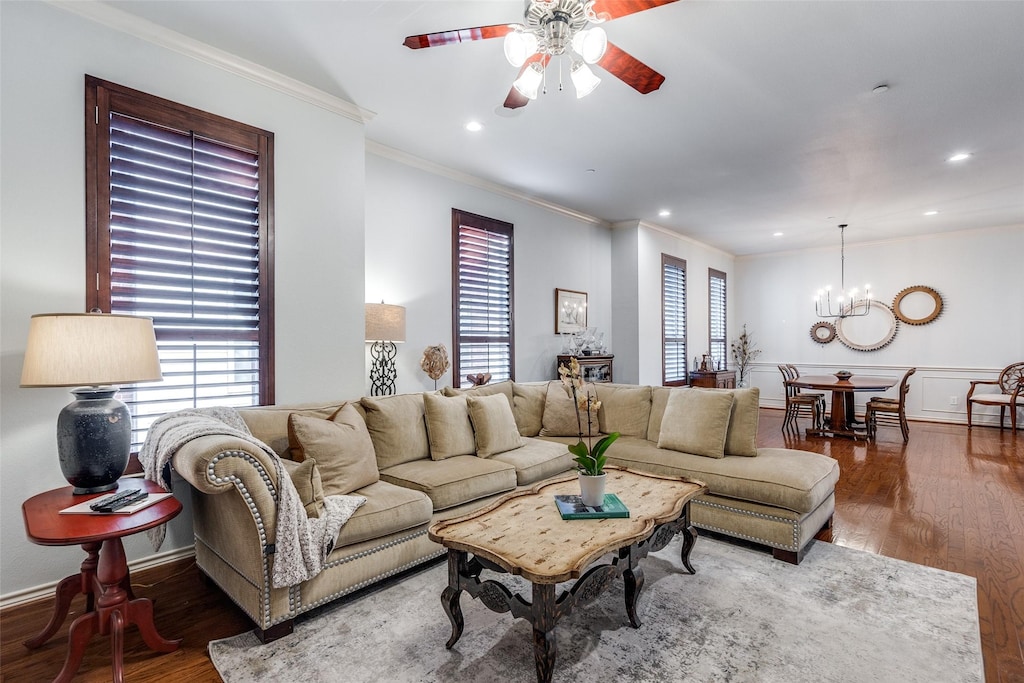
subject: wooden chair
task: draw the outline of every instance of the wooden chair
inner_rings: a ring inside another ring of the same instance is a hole
[[[819,413],[822,421],[824,418],[826,409],[825,394],[820,392],[812,392],[797,388],[797,393],[803,396],[813,396],[817,398],[819,405]],[[800,373],[797,367],[792,364],[786,364],[785,366],[789,372],[790,379],[792,380],[799,379]]]
[[[1006,409],[1010,407],[1011,428],[1014,432],[1017,427],[1016,413],[1018,408],[1024,408],[1024,362],[1018,362],[1010,365],[1002,370],[997,380],[978,380],[970,382],[971,387],[967,394],[967,408],[968,428],[972,428],[972,409],[974,404],[999,406],[1000,410],[999,429],[1003,428]],[[995,385],[999,387],[1000,393],[987,393],[975,394],[976,388],[982,385]]]
[[[901,430],[904,442],[909,441],[909,427],[906,417],[905,407],[907,394],[909,390],[909,379],[916,371],[916,367],[912,367],[906,372],[901,381],[898,398],[880,396],[870,398],[867,404],[865,419],[867,426],[869,438],[875,438],[878,422],[898,424]]]
[[[821,406],[824,402],[823,395],[810,393],[801,393],[799,388],[793,386],[791,382],[798,377],[798,373],[794,376],[794,369],[787,365],[777,365],[783,377],[786,400],[786,412],[782,428],[783,432],[792,427],[794,433],[798,431],[796,420],[805,413],[810,417],[814,428],[820,428],[823,411]]]

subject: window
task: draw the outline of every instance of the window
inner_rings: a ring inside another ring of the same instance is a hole
[[[667,386],[676,386],[686,384],[688,376],[686,333],[686,262],[682,260],[662,253],[663,327],[663,384]]]
[[[242,406],[273,403],[273,134],[87,76],[86,81],[86,201],[87,309],[153,317],[164,381],[122,387],[120,396],[134,415],[133,450],[138,448],[155,418],[175,410],[216,405]]]
[[[453,352],[454,384],[457,388],[467,374],[490,373],[494,382],[514,379],[513,264],[513,225],[504,222],[453,209]]]
[[[714,363],[714,367],[723,369],[727,368],[727,334],[726,319],[727,315],[726,286],[726,273],[709,268],[709,351]]]

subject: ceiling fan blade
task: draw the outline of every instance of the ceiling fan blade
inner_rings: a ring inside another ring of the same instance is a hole
[[[521,93],[514,87],[514,86],[511,87],[503,105],[507,109],[516,109],[526,106],[531,100]],[[532,63],[540,61],[546,67],[550,60],[550,55],[534,54],[526,60],[519,72],[517,78],[522,75],[525,71]]]
[[[501,24],[433,33],[407,36],[402,44],[412,49],[441,46],[453,43],[465,42],[502,37],[513,30],[518,24]]]
[[[641,93],[646,94],[658,89],[664,81],[665,77],[631,55],[609,42],[605,54],[596,64],[601,67]]]
[[[607,21],[675,2],[679,0],[597,0],[594,5],[594,11],[596,15]]]

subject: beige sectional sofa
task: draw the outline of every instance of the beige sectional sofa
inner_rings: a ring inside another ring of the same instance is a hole
[[[505,382],[463,392],[448,388],[441,392],[244,409],[239,411],[254,436],[278,454],[310,516],[320,512],[324,495],[364,495],[366,501],[340,531],[323,570],[311,579],[290,587],[274,587],[271,582],[276,529],[277,467],[266,452],[243,439],[219,435],[201,436],[183,445],[173,454],[173,468],[192,486],[196,560],[199,567],[254,620],[260,638],[268,640],[290,633],[295,616],[444,553],[425,533],[431,522],[464,514],[508,492],[572,470],[573,464],[565,444],[576,442],[578,426],[572,401],[558,382],[531,384]],[[827,456],[788,449],[756,449],[757,389],[711,390],[603,384],[589,387],[603,401],[599,413],[591,417],[590,432],[623,434],[609,449],[609,463],[655,473],[681,475],[707,482],[709,493],[694,500],[691,511],[695,526],[770,546],[779,558],[798,563],[809,540],[831,520],[839,465]],[[581,430],[589,431],[584,414]]]

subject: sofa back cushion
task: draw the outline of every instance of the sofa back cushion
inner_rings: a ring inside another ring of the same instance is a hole
[[[484,458],[518,448],[522,445],[522,440],[511,409],[503,397],[498,395],[478,396],[470,394],[467,398],[469,415],[475,435],[476,455]]]
[[[283,467],[290,477],[309,518],[318,518],[323,508],[323,500],[324,494],[321,476],[315,460],[310,458],[301,462],[285,459],[281,460]]]
[[[752,387],[740,389],[728,390],[733,396],[734,400],[731,412],[725,447],[725,453],[729,455],[757,456],[756,440],[757,436],[759,419],[759,388]]]
[[[601,403],[599,414],[600,432],[607,434],[618,431],[621,435],[646,437],[649,425],[652,401],[651,386],[610,384],[595,384],[595,390]]]
[[[666,406],[657,447],[716,458],[724,457],[726,440],[734,398],[730,392],[696,389],[685,391],[674,391],[670,395]]]
[[[425,426],[423,394],[418,393],[381,397],[363,397],[360,402],[365,414],[365,422],[374,446],[379,469],[384,469],[403,463],[421,459],[429,458],[429,443]]]
[[[588,420],[587,411],[581,409],[578,418],[571,391],[567,390],[561,381],[553,380],[548,383],[542,420],[542,426],[540,436],[578,436],[581,431],[585,437],[588,433]],[[590,418],[590,430],[595,434],[600,432],[600,422],[598,414],[592,414]],[[593,383],[584,385],[583,389],[577,390],[577,397],[585,397],[587,390],[592,396],[596,393]]]
[[[352,404],[346,404],[329,420],[293,413],[289,418],[289,434],[296,448],[302,452],[303,459],[315,459],[321,478],[324,495],[344,495],[380,480],[373,445],[363,419]]]
[[[513,383],[513,413],[520,435],[527,437],[536,437],[541,431],[548,384],[531,384]]]
[[[476,448],[473,427],[470,421],[466,394],[461,394],[450,397],[438,394],[425,393],[423,396],[426,425],[430,454],[432,460],[439,460],[458,455],[474,455]]]
[[[239,413],[254,437],[267,445],[280,457],[299,461],[301,458],[298,454],[290,452],[288,425],[289,415],[294,413],[328,420],[345,403],[341,400],[336,402],[307,403],[288,405],[266,406],[239,409]]]
[[[511,408],[513,404],[513,383],[510,379],[493,384],[461,388],[455,388],[448,386],[444,387],[442,391],[445,396],[467,395],[484,396],[500,394],[506,397]]]

